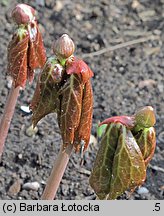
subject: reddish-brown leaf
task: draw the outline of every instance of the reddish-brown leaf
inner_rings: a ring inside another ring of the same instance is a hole
[[[8,49],[8,72],[12,78],[14,83],[14,84],[15,87],[19,86],[24,87],[26,83],[27,75],[27,53],[28,47],[29,35],[27,30],[23,30],[23,32],[18,30],[14,35],[12,39],[9,44]]]
[[[80,74],[82,75],[82,79],[83,83],[86,83],[88,80],[89,79],[93,76],[93,72],[92,71],[84,61],[76,57],[72,58],[71,57],[71,60],[68,60],[66,64],[66,73],[69,74]]]
[[[81,80],[81,76],[78,74],[72,74],[67,81],[67,83],[69,83],[65,89],[64,89],[60,99],[60,109],[58,113],[58,119],[59,125],[61,132],[64,147],[65,147],[69,144],[73,144],[74,140],[75,132],[77,129],[79,125],[80,121],[82,106],[83,89],[83,85]]]
[[[135,123],[135,119],[134,116],[130,117],[131,116],[113,116],[115,117],[111,117],[105,120],[98,125],[100,126],[104,124],[116,123],[120,123],[124,125],[128,128],[130,129],[134,127]]]
[[[34,126],[36,126],[37,122],[41,119],[48,114],[56,111],[59,107],[59,97],[58,99],[59,84],[62,78],[62,72],[63,74],[62,66],[58,64],[56,59],[52,57],[53,58],[49,58],[44,67],[39,77],[37,84],[32,101],[30,107],[31,108],[33,113],[32,120]]]
[[[30,38],[29,43],[29,50],[28,63],[29,67],[33,69],[38,68],[42,68],[44,65],[46,61],[46,54],[45,49],[44,47],[41,33],[39,31],[38,26],[36,22],[37,21],[33,21],[30,25],[28,29],[29,29]]]
[[[91,130],[92,122],[93,104],[93,94],[91,85],[90,80],[88,80],[85,85],[83,91],[82,107],[80,120],[79,125],[75,132],[74,142],[74,146],[77,152],[79,152],[82,147],[83,152],[84,151],[87,149],[89,142]],[[83,145],[85,146],[82,146]]]
[[[65,147],[69,144],[73,144],[76,152],[79,152],[81,148],[83,152],[88,146],[90,136],[92,120],[93,100],[93,95],[90,81],[89,79],[93,76],[93,72],[90,69],[85,62],[77,58],[72,58],[71,56],[71,61],[67,61],[66,66],[66,72],[70,77],[67,82],[67,85],[69,82],[69,86],[63,92],[61,96],[61,106],[59,116],[58,114],[59,124],[62,135],[64,147]]]

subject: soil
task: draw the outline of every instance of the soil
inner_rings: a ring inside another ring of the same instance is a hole
[[[1,0],[0,21],[0,35],[1,39],[0,48],[0,114],[3,113],[5,101],[9,91],[9,85],[6,66],[7,64],[7,46],[14,30],[14,25],[10,17],[11,9],[18,3],[27,3],[36,8],[38,20],[43,37],[48,57],[52,54],[52,44],[54,40],[64,33],[68,33],[74,41],[76,45],[76,55],[83,57],[94,73],[92,81],[94,96],[94,108],[92,134],[96,137],[96,128],[98,122],[115,115],[130,115],[134,113],[136,109],[143,106],[150,105],[154,107],[157,121],[155,126],[156,130],[157,145],[154,156],[147,170],[147,178],[143,186],[147,188],[147,192],[143,194],[137,190],[129,197],[126,192],[118,199],[157,199],[162,200],[164,197],[164,85],[164,47],[162,47],[162,40],[164,25],[164,0],[158,0],[154,1],[150,0],[110,0],[77,0],[73,1],[67,0],[57,0],[15,1]],[[43,191],[46,182],[61,144],[61,138],[55,114],[51,114],[45,117],[38,125],[38,130],[36,134],[32,136],[27,135],[27,129],[31,124],[31,115],[20,110],[21,105],[28,106],[31,100],[39,71],[36,71],[35,79],[32,85],[27,84],[26,89],[22,91],[18,100],[12,122],[6,142],[5,149],[0,166],[0,199],[39,199]],[[56,199],[95,199],[95,195],[88,183],[89,175],[92,168],[96,153],[99,145],[94,142],[90,146],[84,157],[84,161],[83,166],[80,166],[80,156],[75,154],[72,155],[65,173],[57,193]],[[91,53],[117,44],[147,36],[152,35],[151,39],[143,43],[139,43],[119,49],[95,56]],[[24,190],[23,185],[27,182],[37,182],[41,185],[37,191],[31,190]]]

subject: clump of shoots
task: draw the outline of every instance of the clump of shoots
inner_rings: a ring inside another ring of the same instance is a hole
[[[32,119],[34,128],[38,121],[48,114],[56,112],[57,114],[58,123],[61,133],[63,144],[57,158],[56,159],[45,189],[42,196],[42,199],[54,199],[61,180],[73,149],[78,153],[82,154],[87,148],[89,143],[92,120],[93,101],[93,97],[90,79],[93,75],[93,73],[84,61],[74,56],[73,54],[75,47],[74,43],[70,37],[66,34],[64,34],[55,42],[53,50],[55,55],[49,58],[45,64],[44,68],[39,76],[36,88],[31,104],[33,115]]]
[[[32,82],[34,75],[34,69],[38,68],[42,68],[46,60],[46,54],[43,43],[41,34],[39,30],[37,22],[35,16],[35,10],[31,7],[25,4],[19,4],[12,10],[12,17],[16,24],[16,29],[8,46],[8,73],[12,79],[12,86],[9,93],[4,110],[3,116],[2,116],[0,124],[0,157],[2,156],[4,144],[7,136],[11,121],[12,117],[14,113],[16,102],[19,95],[20,88],[25,88],[26,81]]]
[[[156,143],[155,131],[154,127],[155,121],[155,116],[153,108],[149,106],[139,109],[133,116],[117,116],[109,118],[102,122],[100,125],[107,124],[106,130],[102,137],[100,145],[93,168],[90,178],[90,185],[94,190],[99,199],[115,199],[127,190],[134,191],[135,188],[143,184],[145,180],[146,176],[146,169],[148,164],[152,158],[154,154]]]

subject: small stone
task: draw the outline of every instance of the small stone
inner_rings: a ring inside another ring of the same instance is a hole
[[[159,53],[161,49],[160,47],[155,47],[151,48],[147,48],[144,50],[145,54],[149,56],[150,55],[154,55]]]
[[[43,185],[46,185],[46,181],[42,180],[39,182]]]
[[[21,173],[21,178],[24,179],[26,178],[26,173],[24,172]]]
[[[23,105],[19,108],[24,112],[29,114],[30,112],[31,114],[31,109],[30,111],[29,106],[25,106]]]
[[[62,9],[64,5],[63,5],[62,1],[57,0],[56,3],[55,7],[54,8],[55,11],[60,12]]]
[[[162,32],[158,29],[156,29],[152,32],[154,32],[154,34],[159,35],[161,35]]]
[[[124,71],[124,67],[119,67],[119,71],[122,72]]]
[[[10,187],[8,191],[8,194],[12,196],[12,195],[16,195],[18,192],[19,194],[19,192],[21,188],[21,184],[20,179],[17,179]]]
[[[147,80],[140,81],[138,85],[139,88],[141,89],[145,87],[155,86],[157,83],[156,81],[151,79],[147,79]]]
[[[95,144],[97,144],[97,140],[95,136],[91,134],[90,137],[89,144],[97,145]]]
[[[131,3],[131,7],[134,9],[138,9],[136,8],[140,7],[140,4],[138,0],[133,0],[132,5]]]
[[[12,81],[11,77],[7,77],[7,88],[10,89],[11,89],[12,85]]]
[[[160,93],[163,93],[164,91],[164,85],[162,84],[158,84],[158,89]]]
[[[137,191],[138,194],[145,194],[149,193],[149,190],[145,187],[140,187]]]
[[[23,189],[27,190],[31,190],[36,191],[40,188],[40,184],[37,182],[27,182],[29,183],[25,183],[23,186]]]
[[[65,196],[68,194],[69,186],[66,184],[62,184],[61,186],[62,194]]]
[[[31,126],[26,129],[26,135],[30,137],[35,136],[35,135],[38,131],[38,129],[36,126],[34,129],[32,124]]]
[[[155,16],[156,14],[155,10],[145,10],[147,11],[143,11],[138,14],[141,20],[144,22],[152,20]]]
[[[20,154],[18,154],[18,158],[21,159],[23,158],[23,156],[20,152]]]

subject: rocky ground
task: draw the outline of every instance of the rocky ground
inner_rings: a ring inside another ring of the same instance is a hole
[[[1,8],[0,13],[0,35],[1,39],[0,48],[0,113],[2,114],[7,95],[10,87],[7,75],[7,46],[14,30],[14,25],[10,17],[11,10],[17,2],[27,3],[34,7],[38,12],[38,19],[43,36],[48,57],[52,54],[51,46],[54,40],[64,33],[68,33],[74,41],[76,45],[76,54],[84,58],[95,74],[92,80],[94,96],[94,109],[92,135],[96,136],[96,126],[98,122],[103,120],[108,117],[116,115],[130,115],[134,113],[137,108],[147,105],[153,106],[156,112],[157,121],[155,126],[157,135],[157,145],[155,154],[148,168],[146,181],[140,190],[137,189],[129,198],[126,193],[119,199],[164,199],[164,60],[164,47],[162,46],[164,23],[164,0],[158,0],[154,1],[150,0],[79,0],[72,1],[68,0],[54,0],[18,1],[2,0],[0,3]],[[38,125],[38,130],[35,135],[29,134],[29,128],[31,124],[31,115],[21,110],[21,106],[28,106],[32,97],[36,82],[36,76],[33,85],[27,85],[26,89],[21,92],[7,139],[5,149],[0,167],[0,199],[39,199],[45,186],[45,183],[49,175],[55,158],[59,150],[61,142],[60,132],[57,125],[56,116],[51,114],[44,118]],[[84,163],[81,168],[79,164],[81,158],[77,155],[72,155],[57,194],[57,199],[95,199],[95,195],[88,183],[88,179],[92,168],[98,146],[95,139],[91,144],[84,158]],[[131,41],[142,37],[150,37],[146,42],[138,43],[118,49],[114,51],[108,51],[108,48],[127,41]],[[36,182],[30,191],[25,183],[31,182]],[[103,54],[99,53],[95,56],[93,52],[100,50],[107,48]]]

